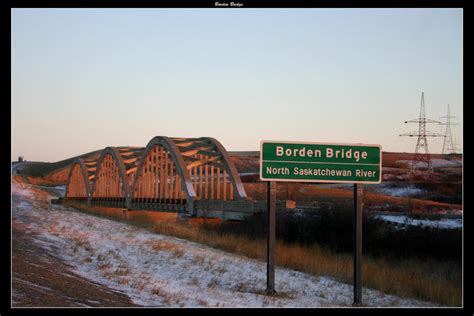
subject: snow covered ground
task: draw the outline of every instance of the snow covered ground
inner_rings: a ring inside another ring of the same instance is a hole
[[[66,185],[61,185],[59,186],[55,186],[54,189],[60,197],[64,197],[66,192]]]
[[[49,199],[56,197],[64,197],[65,195],[66,189],[66,185],[51,186],[37,185],[22,183],[21,186],[23,188],[33,188],[31,187],[47,190],[45,191],[51,192],[55,195],[53,196],[49,196]],[[25,191],[23,193],[27,192],[29,191]]]
[[[217,250],[204,245],[172,237],[151,233],[143,229],[113,221],[81,213],[60,205],[51,205],[42,208],[34,201],[34,195],[27,187],[23,188],[14,183],[12,187],[13,195],[12,212],[13,220],[21,222],[27,229],[39,234],[38,244],[46,251],[52,253],[71,265],[78,274],[98,283],[126,294],[137,304],[145,306],[222,307],[350,307],[353,299],[353,290],[352,285],[342,283],[328,277],[316,276],[287,269],[276,268],[276,296],[264,296],[266,281],[266,263]],[[363,303],[369,306],[409,307],[440,306],[434,303],[401,298],[364,288],[363,293]]]
[[[462,161],[461,159],[451,160],[436,158],[434,158],[430,161],[432,161],[432,166],[435,168],[441,168],[458,167],[462,167]],[[395,163],[404,164],[411,167],[411,164],[414,162],[411,160],[399,160]],[[417,167],[423,167],[426,165],[423,163],[417,162]]]
[[[411,218],[407,216],[403,215],[388,215],[376,214],[375,217],[386,221],[402,225],[419,226],[439,228],[448,229],[453,229],[462,228],[462,218],[454,218],[456,219],[447,218],[438,220],[418,219]]]
[[[393,186],[393,184],[389,183],[383,183],[375,185],[374,185],[370,187],[371,191],[385,195],[400,197],[414,196],[422,194],[427,193],[427,191],[413,186],[407,187],[401,187]]]

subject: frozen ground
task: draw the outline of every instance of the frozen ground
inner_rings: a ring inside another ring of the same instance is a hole
[[[435,168],[441,168],[458,167],[462,167],[462,161],[461,159],[451,160],[437,158],[433,158],[432,161],[432,166]],[[410,167],[413,161],[411,160],[399,160],[395,163],[405,164]],[[426,165],[423,163],[418,162],[420,163],[417,163],[417,167],[423,167]]]
[[[376,193],[380,193],[380,194],[393,196],[400,197],[408,197],[409,195],[413,197],[414,196],[422,194],[427,193],[427,191],[422,189],[411,186],[409,187],[396,187],[389,183],[382,183],[380,184],[374,185],[370,187],[371,191]]]
[[[30,230],[41,237],[35,241],[45,251],[61,258],[74,269],[76,273],[93,281],[125,294],[136,304],[144,306],[227,307],[350,307],[352,302],[353,289],[351,285],[342,283],[328,277],[315,276],[287,269],[276,268],[276,288],[279,295],[273,296],[264,295],[266,281],[266,263],[214,249],[201,244],[162,235],[154,234],[142,229],[110,220],[87,215],[59,205],[40,206],[29,188],[12,184],[13,198],[12,212],[13,220],[21,223],[25,229]],[[405,299],[364,288],[363,293],[363,303],[369,306],[411,307],[439,306],[434,303]]]
[[[401,225],[421,226],[448,229],[453,229],[462,228],[462,218],[451,219],[447,218],[438,220],[418,219],[411,218],[407,216],[403,215],[386,215],[378,214],[374,217],[390,222]]]

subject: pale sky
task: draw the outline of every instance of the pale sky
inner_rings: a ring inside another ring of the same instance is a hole
[[[259,150],[260,140],[280,140],[322,142],[381,144],[384,151],[415,151],[416,138],[397,136],[402,133],[418,130],[418,125],[403,122],[418,117],[421,93],[425,92],[426,117],[437,120],[446,114],[448,103],[457,123],[463,123],[463,9],[222,9],[12,9],[12,75],[12,161],[21,154],[29,161],[57,161],[108,146],[132,145],[144,147],[153,136],[190,137],[212,136],[216,138],[229,150]],[[443,138],[428,138],[431,153],[441,153]],[[462,149],[462,125],[452,127],[453,136]],[[427,130],[444,134],[445,127],[429,124]]]

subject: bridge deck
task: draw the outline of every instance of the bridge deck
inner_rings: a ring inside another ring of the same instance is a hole
[[[240,220],[247,216],[258,212],[262,212],[266,211],[266,201],[243,201],[203,200],[194,201],[194,211],[196,217],[221,218],[227,220]],[[183,200],[182,203],[167,203],[163,201],[153,200],[133,201],[127,209],[125,199],[121,198],[96,198],[90,202],[90,206],[97,206],[135,210],[143,210],[167,212],[173,212],[188,216],[186,200]],[[66,205],[76,203],[88,204],[86,199],[81,198],[70,198],[63,203]]]

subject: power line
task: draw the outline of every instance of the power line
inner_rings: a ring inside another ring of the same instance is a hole
[[[418,123],[418,131],[416,132],[402,134],[398,135],[401,136],[418,137],[415,151],[412,162],[410,174],[410,178],[414,179],[413,178],[420,164],[422,165],[425,164],[427,168],[429,175],[431,176],[433,172],[433,168],[429,151],[427,137],[441,137],[445,136],[434,132],[430,132],[426,130],[426,123],[436,123],[441,124],[441,122],[425,118],[425,109],[424,92],[422,92],[421,98],[420,111],[419,118],[407,121],[404,123]]]
[[[448,103],[448,111],[446,116],[440,117],[442,118],[446,118],[446,123],[439,123],[442,125],[446,125],[446,129],[445,132],[443,145],[442,154],[447,154],[456,153],[456,148],[457,150],[454,140],[453,142],[453,138],[451,130],[451,125],[460,125],[458,124],[450,122],[452,118],[456,118],[455,116],[451,116],[450,113],[450,107]]]

